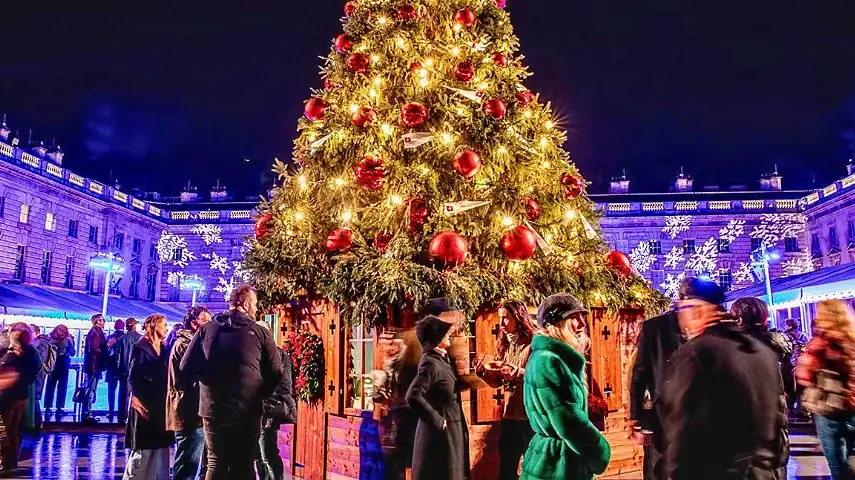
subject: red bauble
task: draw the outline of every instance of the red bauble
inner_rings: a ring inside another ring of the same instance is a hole
[[[607,266],[624,276],[628,276],[632,271],[632,263],[628,256],[622,252],[618,251],[610,251],[606,257],[606,262]]]
[[[352,118],[352,123],[357,126],[362,127],[373,122],[376,118],[376,113],[374,109],[370,107],[365,106],[361,106],[357,111],[353,113]]]
[[[356,52],[349,55],[346,61],[346,65],[348,69],[354,72],[359,73],[366,73],[370,66],[370,61],[368,56],[360,52]]]
[[[502,119],[505,115],[507,110],[504,102],[501,99],[495,98],[491,99],[484,103],[484,109],[485,113],[498,120]]]
[[[420,125],[424,123],[428,116],[428,109],[419,103],[407,103],[402,109],[402,119],[405,125],[412,128]]]
[[[355,11],[356,7],[356,3],[353,1],[349,1],[345,4],[344,8],[344,12],[347,17],[351,16]]]
[[[472,62],[467,60],[468,61],[463,61],[457,64],[455,68],[454,74],[457,79],[462,82],[469,82],[474,78],[475,72]]]
[[[423,68],[422,64],[419,62],[413,62],[412,64],[411,62],[410,68],[411,72],[415,73],[419,71]]]
[[[397,9],[397,15],[399,19],[403,21],[407,21],[412,20],[418,17],[419,13],[415,6],[407,4],[402,6]]]
[[[373,243],[374,247],[381,253],[385,253],[386,250],[393,237],[393,235],[387,232],[381,231],[375,235]]]
[[[323,99],[315,97],[309,99],[305,105],[304,110],[305,116],[312,121],[320,121],[324,119],[326,109],[328,105]]]
[[[420,197],[416,197],[409,200],[408,204],[409,214],[409,223],[408,230],[413,234],[422,232],[425,223],[426,223],[428,216],[428,211],[426,201]]]
[[[495,64],[503,67],[507,65],[508,61],[507,62],[507,57],[503,54],[499,52],[498,52],[493,55],[492,59]]]
[[[529,221],[534,221],[538,219],[541,214],[541,207],[535,198],[525,198],[521,202],[526,212],[526,216]]]
[[[580,177],[566,173],[561,176],[561,183],[566,187],[565,194],[566,198],[570,199],[574,199],[580,196],[583,190],[584,184],[584,180]]]
[[[329,79],[325,79],[324,82],[324,88],[330,90],[328,89],[333,89],[337,87],[337,85]]]
[[[440,264],[445,267],[451,267],[464,263],[467,253],[468,247],[465,239],[454,231],[445,231],[437,234],[431,241],[429,245],[429,253],[431,260]]]
[[[334,47],[338,53],[348,53],[352,50],[353,46],[353,40],[350,36],[345,34],[340,34],[334,41]]]
[[[574,199],[579,197],[583,191],[582,187],[578,186],[571,186],[566,188],[565,194],[566,198],[570,199]]]
[[[506,0],[496,0],[496,4],[497,8],[502,9],[504,9],[506,6]]]
[[[533,231],[528,227],[524,225],[519,225],[508,231],[503,235],[499,246],[508,259],[517,261],[526,260],[532,257],[536,251],[537,245],[536,237]]]
[[[332,231],[328,236],[325,245],[327,252],[335,252],[346,253],[352,246],[352,238],[353,234],[352,229],[341,227]]]
[[[517,101],[520,106],[527,106],[535,100],[535,95],[530,91],[527,90],[522,92],[517,93],[516,96]]]
[[[382,167],[384,162],[376,157],[366,156],[354,167],[354,171],[357,182],[362,188],[369,190],[380,190],[383,186],[385,173]]]
[[[455,157],[453,165],[456,171],[461,175],[468,179],[472,178],[475,175],[482,165],[480,155],[475,151],[467,149],[461,152]]]
[[[476,22],[477,18],[475,14],[471,9],[467,7],[458,11],[455,15],[455,23],[460,24],[466,27],[471,27]]]
[[[260,216],[256,219],[254,230],[255,235],[258,241],[260,240],[268,234],[272,229],[272,214],[267,213]]]

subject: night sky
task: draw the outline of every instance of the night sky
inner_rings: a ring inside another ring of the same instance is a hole
[[[683,165],[697,184],[746,184],[754,188],[760,175],[777,162],[787,188],[819,186],[840,177],[855,148],[855,1],[806,2],[802,0],[703,1],[691,0],[508,0],[508,7],[528,65],[535,74],[527,84],[553,103],[571,137],[566,146],[596,191],[603,191],[609,178],[625,167],[636,191],[664,191]],[[296,122],[311,87],[320,87],[318,55],[327,55],[331,38],[340,33],[341,0],[234,2],[165,1],[129,2],[47,2],[36,0],[5,5],[0,35],[0,109],[26,141],[30,127],[36,140],[56,140],[67,151],[65,166],[102,180],[118,179],[125,191],[138,187],[174,195],[189,180],[205,190],[218,179],[245,195],[256,194],[272,181],[269,170],[273,156],[289,158]]]

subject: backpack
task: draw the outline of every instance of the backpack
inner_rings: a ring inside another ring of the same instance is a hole
[[[48,346],[46,358],[42,361],[44,370],[48,373],[51,373],[55,369],[57,357],[57,347],[53,344],[49,344]]]

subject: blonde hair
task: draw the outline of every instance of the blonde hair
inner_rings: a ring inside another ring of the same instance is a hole
[[[832,339],[839,339],[851,342],[855,342],[855,315],[846,303],[841,300],[835,299],[821,301],[818,305],[814,326],[817,334]]]
[[[553,324],[549,324],[541,328],[537,333],[569,345],[574,350],[585,358],[590,346],[590,339],[584,331],[574,331],[568,324],[570,317]],[[587,369],[583,368],[581,378],[586,390],[588,390],[586,370]]]
[[[161,321],[165,323],[167,319],[164,315],[158,314],[152,314],[145,318],[143,326],[144,336],[153,342],[157,339],[155,337],[156,331],[156,327]]]

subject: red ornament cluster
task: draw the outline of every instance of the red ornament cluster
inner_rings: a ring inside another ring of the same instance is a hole
[[[404,21],[408,21],[416,19],[419,15],[418,9],[412,5],[408,4],[402,6],[397,9],[397,15],[400,20]]]
[[[536,251],[537,245],[536,237],[533,231],[528,227],[523,225],[519,225],[508,231],[503,235],[500,241],[500,248],[508,259],[519,261],[526,260],[532,257]]]
[[[454,73],[456,79],[462,82],[469,82],[474,78],[475,72],[473,65],[471,61],[466,60],[461,62],[456,65]]]
[[[411,234],[421,233],[427,220],[429,214],[425,200],[419,197],[413,197],[408,202],[408,218],[409,222],[408,229]]]
[[[379,158],[371,156],[366,156],[354,167],[354,171],[357,183],[363,188],[369,190],[380,190],[383,186],[385,174],[383,167],[383,161]]]
[[[407,103],[402,109],[402,120],[405,125],[412,128],[422,124],[428,119],[428,111],[426,107],[419,103]]]
[[[388,246],[393,238],[393,235],[387,232],[381,231],[374,235],[373,244],[376,249],[381,253],[385,253]]]
[[[442,266],[448,268],[464,263],[468,251],[468,247],[465,239],[454,231],[443,231],[434,236],[429,245],[429,254],[432,262],[436,262]]]
[[[356,3],[353,1],[349,1],[345,4],[344,8],[344,12],[347,17],[352,16],[355,11],[356,7]]]
[[[455,158],[453,164],[454,168],[459,174],[468,179],[472,178],[475,175],[482,165],[480,155],[472,150],[468,149],[460,152]]]
[[[373,123],[376,118],[376,114],[375,110],[371,107],[364,106],[360,106],[357,111],[353,113],[352,118],[352,123],[357,126],[360,127]]]
[[[370,60],[368,56],[361,52],[357,52],[349,55],[346,61],[346,65],[349,70],[356,73],[364,74],[369,70],[370,66]]]
[[[254,231],[256,239],[260,240],[266,236],[272,229],[272,214],[267,213],[258,217],[255,222]]]
[[[328,106],[327,102],[320,98],[314,97],[306,102],[304,109],[305,117],[311,121],[322,121],[324,118],[326,110]]]
[[[521,202],[526,212],[526,218],[530,221],[534,221],[538,219],[541,214],[541,207],[535,198],[525,198]]]
[[[325,245],[325,247],[328,252],[346,253],[352,248],[352,239],[353,233],[351,229],[343,227],[341,227],[332,231],[328,236]]]
[[[474,25],[477,19],[476,15],[471,9],[467,7],[458,11],[455,15],[455,23],[459,24],[468,28]]]
[[[574,199],[580,196],[583,190],[584,184],[584,180],[580,177],[566,173],[561,176],[561,182],[565,189],[565,196],[569,199]]]
[[[508,62],[507,57],[503,54],[499,52],[498,52],[493,55],[492,59],[495,65],[502,66],[502,67],[507,66]]]
[[[516,94],[516,98],[519,105],[525,107],[532,103],[535,99],[535,95],[530,91],[526,90],[527,91],[520,92]]]

